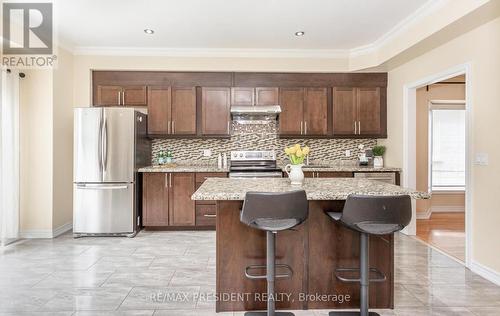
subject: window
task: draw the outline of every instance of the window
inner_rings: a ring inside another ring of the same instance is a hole
[[[465,190],[465,184],[465,104],[455,103],[439,104],[431,103],[430,119],[431,135],[431,165],[430,167],[431,173],[430,177],[432,190]]]

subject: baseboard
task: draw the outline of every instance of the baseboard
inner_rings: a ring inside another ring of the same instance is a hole
[[[52,237],[54,238],[59,236],[73,229],[73,222],[68,222],[52,230]]]
[[[431,213],[436,212],[436,213],[443,212],[465,212],[465,207],[463,206],[433,206],[429,209]]]
[[[431,208],[429,208],[424,212],[417,212],[416,218],[419,219],[430,219],[431,215],[432,215],[432,211]]]
[[[500,286],[500,273],[475,261],[473,259],[470,266],[471,271],[472,271],[477,274],[497,285]]]
[[[50,229],[44,230],[25,230],[20,232],[20,237],[23,238],[29,239],[46,238],[54,238],[72,229],[72,222],[68,222],[68,223],[62,225],[58,227],[51,230]]]

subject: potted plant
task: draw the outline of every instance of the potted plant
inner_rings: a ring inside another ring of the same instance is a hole
[[[158,164],[161,165],[165,164],[170,163],[172,162],[173,156],[172,152],[169,150],[165,151],[162,151],[158,152],[157,157]]]
[[[292,185],[302,185],[304,178],[304,174],[302,170],[303,163],[305,158],[309,155],[310,150],[308,146],[302,147],[298,144],[291,147],[285,148],[285,153],[291,162],[285,166],[285,172],[287,173]]]
[[[374,157],[374,168],[382,168],[384,165],[383,156],[386,150],[386,148],[385,146],[377,145],[373,147],[372,150]]]

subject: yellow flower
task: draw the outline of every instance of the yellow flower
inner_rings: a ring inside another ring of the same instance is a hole
[[[294,146],[295,147],[290,147],[289,150],[290,154],[295,154],[297,150],[298,149]]]
[[[307,146],[305,146],[302,151],[305,156],[309,154],[310,150],[311,149]]]
[[[296,152],[295,155],[300,158],[301,157],[303,156],[303,153],[301,149],[300,150],[300,146],[299,148]]]
[[[288,156],[290,153],[290,149],[289,148],[285,148],[285,152]]]
[[[295,144],[294,146],[296,150],[297,150],[301,149],[301,146],[299,144]]]

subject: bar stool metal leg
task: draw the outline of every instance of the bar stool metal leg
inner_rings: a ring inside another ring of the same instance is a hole
[[[267,312],[246,312],[244,316],[265,316],[263,315],[272,316],[294,316],[294,314],[290,312],[275,312],[275,301],[276,297],[275,292],[275,282],[276,268],[275,259],[276,237],[276,232],[268,231],[266,233],[266,242],[267,246],[266,253],[266,270],[267,292]]]
[[[369,235],[366,233],[361,233],[360,236],[360,311],[344,311],[330,312],[328,316],[381,316],[375,312],[369,312],[369,285],[370,281],[369,248]]]

